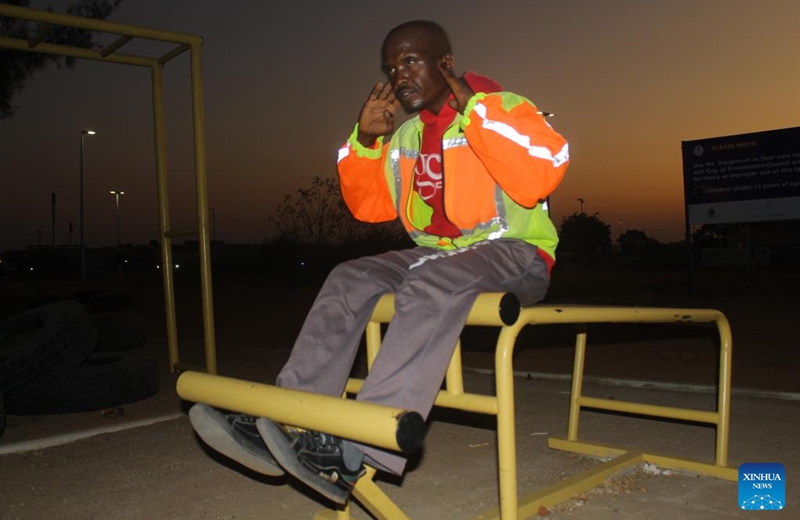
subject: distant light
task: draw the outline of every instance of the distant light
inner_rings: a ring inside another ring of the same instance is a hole
[[[31,271],[31,272],[35,269],[31,267],[30,269],[29,267],[29,271]]]
[[[96,133],[96,132],[92,130],[88,130],[85,132],[89,135],[95,135]]]
[[[180,268],[180,264],[175,264],[175,269],[179,269]]]
[[[123,191],[116,191],[112,190],[108,193],[112,194],[116,194],[123,195],[126,193]]]
[[[128,263],[128,260],[124,260],[124,263]]]
[[[159,265],[156,266],[157,269],[161,269],[161,266]]]

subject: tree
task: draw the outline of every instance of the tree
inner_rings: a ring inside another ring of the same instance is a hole
[[[627,256],[643,256],[655,250],[659,245],[658,240],[647,236],[644,231],[634,229],[630,229],[621,235],[618,240],[621,254]]]
[[[576,213],[562,218],[559,233],[560,241],[558,249],[573,252],[582,263],[592,262],[606,255],[611,246],[611,237],[610,226],[606,224],[595,215],[588,215],[584,212]]]
[[[74,67],[76,58],[22,51],[0,49],[0,120],[11,119],[18,108],[14,104],[14,96],[25,87],[27,81],[33,77],[35,73],[45,69],[52,64],[70,69]],[[88,48],[96,47],[94,36],[91,31],[69,27],[57,26],[51,31],[45,40],[48,43]],[[118,8],[122,0],[81,0],[67,7],[67,14],[105,20]],[[39,29],[41,24],[15,18],[0,17],[0,35],[20,39],[31,39]],[[0,2],[28,8],[31,0],[0,0]]]
[[[390,246],[407,239],[407,235],[398,220],[377,224],[372,224],[359,221],[352,216],[343,199],[338,179],[314,177],[310,188],[298,188],[296,198],[288,194],[269,219],[276,229],[275,239],[302,244],[330,245],[337,244],[350,244],[358,242],[383,242]]]

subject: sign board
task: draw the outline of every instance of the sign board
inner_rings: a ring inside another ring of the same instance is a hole
[[[682,147],[685,199],[689,225],[799,219],[800,215],[800,127],[682,142]]]

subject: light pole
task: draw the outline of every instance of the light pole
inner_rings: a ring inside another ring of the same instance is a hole
[[[585,199],[581,198],[578,198],[577,200],[580,204],[580,212],[582,215],[584,211],[583,208],[583,204],[585,203]]]
[[[97,133],[92,130],[82,130],[80,136],[80,214],[79,218],[80,234],[80,241],[81,257],[80,261],[81,267],[81,279],[86,279],[86,262],[85,253],[84,230],[84,145],[85,135],[94,135]]]
[[[122,251],[120,233],[120,222],[119,199],[121,195],[124,195],[125,191],[117,191],[113,190],[109,192],[109,193],[115,196],[116,220],[117,248],[116,255],[116,261],[118,268],[118,274],[121,275],[122,263]]]
[[[622,225],[623,221],[622,218],[618,218],[617,221],[617,222],[619,225],[619,236],[623,235],[622,234]]]
[[[119,204],[120,196],[126,193],[123,191],[117,191],[112,190],[109,193],[115,196],[116,218],[117,249],[121,249],[120,230],[120,213],[119,208],[120,208]]]

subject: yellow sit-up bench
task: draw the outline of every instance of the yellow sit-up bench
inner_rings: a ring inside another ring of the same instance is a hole
[[[619,307],[564,305],[543,305],[521,308],[513,294],[485,293],[477,297],[466,324],[501,327],[495,353],[496,395],[473,394],[464,391],[460,344],[456,348],[447,372],[445,389],[440,391],[435,402],[437,406],[497,416],[499,495],[499,508],[480,515],[474,520],[516,520],[535,515],[540,506],[550,507],[598,485],[611,476],[645,462],[668,468],[735,481],[738,470],[727,465],[729,430],[731,361],[731,332],[727,319],[720,311],[705,309]],[[524,327],[531,325],[609,323],[714,323],[718,329],[720,342],[717,410],[712,412],[582,396],[582,386],[586,344],[586,332],[577,333],[567,438],[549,438],[549,447],[599,457],[612,458],[584,472],[522,497],[517,494],[514,387],[512,359],[516,338]],[[409,451],[421,434],[415,415],[402,410],[327,396],[321,396],[256,383],[187,371],[178,379],[178,393],[184,399],[257,416],[267,416],[279,422],[312,429],[397,451]],[[713,463],[671,457],[578,441],[579,414],[583,407],[656,417],[705,423],[716,426],[716,450]],[[358,481],[352,495],[376,518],[388,520],[409,520],[400,508],[389,499],[373,481],[375,470],[368,467],[368,473]],[[382,323],[388,323],[394,315],[394,295],[381,297],[366,328],[367,362],[369,369],[380,347]],[[350,506],[340,510],[326,510],[315,515],[314,520],[350,520]],[[364,381],[350,378],[346,392],[355,395]],[[315,412],[308,414],[305,407]]]

